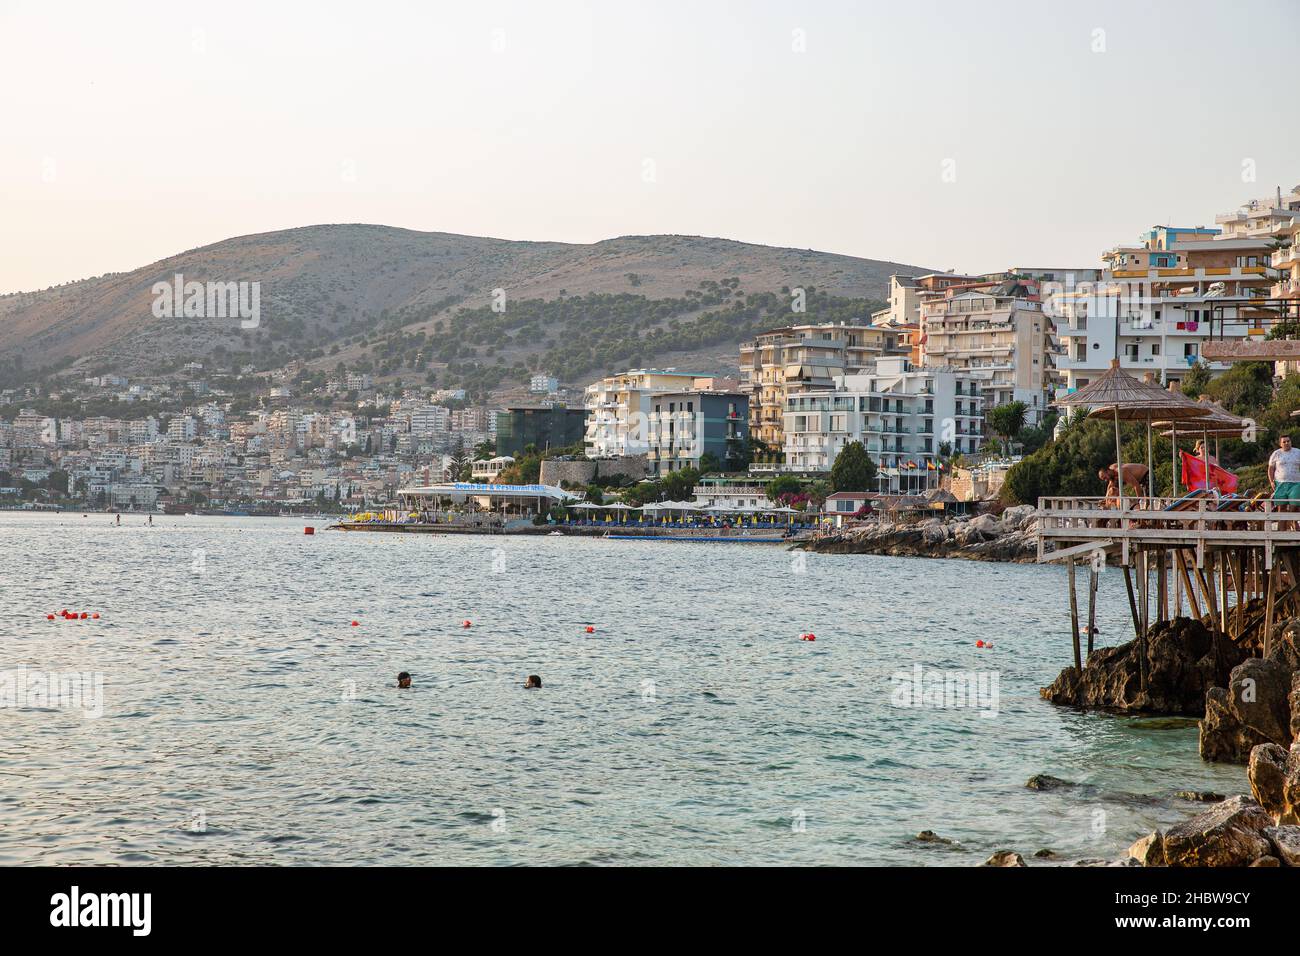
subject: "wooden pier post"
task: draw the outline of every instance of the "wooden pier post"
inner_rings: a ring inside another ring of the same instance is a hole
[[[1229,588],[1228,575],[1229,571],[1227,553],[1221,550],[1216,555],[1218,566],[1220,597],[1220,631],[1226,635],[1229,631]]]
[[[1138,619],[1138,614],[1133,582],[1132,569],[1129,565],[1124,565],[1123,568],[1127,593],[1135,635],[1135,640],[1141,637],[1141,631]]]
[[[1266,604],[1263,625],[1263,656],[1266,657],[1271,653],[1276,593],[1276,582],[1277,570],[1275,565],[1269,568],[1266,586]]]
[[[1080,692],[1082,692],[1082,671],[1083,667],[1080,643],[1080,633],[1076,586],[1075,559],[1071,557],[1068,564],[1068,581],[1071,617],[1073,646],[1075,666],[1080,675]]]
[[[1175,560],[1187,597],[1190,616],[1197,619],[1203,616],[1195,595],[1195,591],[1187,565],[1188,561],[1180,547],[1175,553]]]
[[[1169,621],[1169,598],[1167,582],[1168,560],[1168,551],[1162,547],[1157,554],[1157,588],[1158,598],[1157,621],[1164,622]]]
[[[1099,576],[1095,566],[1090,566],[1088,617],[1087,654],[1089,658],[1093,652],[1096,614],[1096,602]]]
[[[1138,599],[1141,622],[1139,643],[1140,689],[1145,691],[1147,684],[1147,671],[1149,600],[1150,585],[1149,574],[1149,552],[1143,549],[1139,549],[1138,558],[1141,574]]]

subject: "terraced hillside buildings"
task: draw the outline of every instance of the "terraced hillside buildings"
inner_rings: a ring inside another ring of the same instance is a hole
[[[1118,245],[1102,254],[1106,267],[1096,284],[1085,283],[1050,297],[1059,345],[1056,363],[1065,393],[1083,386],[1105,371],[1117,356],[1123,369],[1138,376],[1148,373],[1163,383],[1179,382],[1202,358],[1202,348],[1212,332],[1216,338],[1239,339],[1265,335],[1271,312],[1263,303],[1274,290],[1278,275],[1273,264],[1277,242],[1269,230],[1281,230],[1300,215],[1276,216],[1245,217],[1228,236],[1220,228],[1154,226],[1134,245]],[[1212,376],[1228,371],[1229,363],[1205,362]]]
[[[1044,315],[1038,281],[1018,276],[1007,279],[933,282],[919,294],[925,366],[958,369],[969,373],[978,381],[986,409],[1020,400],[1026,407],[1026,424],[1039,425],[1048,406],[1055,373],[1051,320]]]
[[[784,419],[787,397],[807,391],[833,388],[836,378],[862,370],[879,357],[909,356],[911,345],[908,331],[867,324],[856,325],[809,324],[788,326],[762,333],[740,347],[740,388],[749,398],[749,436],[778,451],[784,445]]]

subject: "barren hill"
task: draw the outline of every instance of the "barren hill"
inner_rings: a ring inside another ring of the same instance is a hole
[[[366,367],[378,374],[489,390],[517,381],[520,370],[545,367],[563,377],[606,371],[602,363],[727,360],[734,366],[735,343],[788,307],[787,288],[815,289],[822,310],[810,309],[809,318],[863,314],[885,297],[890,272],[916,273],[916,266],[686,235],[627,236],[588,245],[501,240],[370,225],[321,225],[235,238],[185,252],[126,273],[112,274],[35,292],[0,296],[0,369],[13,378],[19,362],[27,375],[54,367],[133,374],[168,371],[191,359],[224,363],[302,360],[317,368]],[[234,318],[155,318],[154,283],[169,282],[179,273],[187,282],[260,282],[260,327],[248,331]]]

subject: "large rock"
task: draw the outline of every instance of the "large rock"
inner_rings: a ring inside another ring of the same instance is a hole
[[[1165,831],[1163,842],[1165,864],[1172,867],[1213,866],[1248,866],[1258,858],[1272,854],[1274,848],[1263,832],[1274,825],[1274,821],[1254,799],[1241,795],[1232,797]]]
[[[1232,668],[1243,661],[1246,653],[1219,632],[1212,632],[1198,620],[1180,618],[1152,626],[1148,634],[1148,690],[1141,691],[1138,642],[1134,640],[1121,645],[1098,649],[1087,659],[1082,675],[1072,666],[1065,668],[1051,686],[1040,690],[1041,696],[1053,703],[1111,710],[1119,712],[1201,716],[1205,713],[1206,692],[1213,686],[1227,684]],[[1086,643],[1086,633],[1080,639]]]
[[[1273,847],[1273,856],[1277,857],[1285,866],[1300,867],[1300,826],[1292,825],[1265,828],[1264,835]]]
[[[931,546],[939,545],[946,541],[949,535],[948,528],[941,520],[931,519],[921,523],[919,527],[925,544]]]
[[[1008,850],[1000,850],[996,852],[981,865],[995,867],[1023,867],[1027,866],[1022,856],[1018,853]]]
[[[1269,659],[1277,662],[1285,667],[1290,672],[1300,672],[1300,620],[1293,619],[1280,629],[1270,653]]]
[[[1200,723],[1200,754],[1204,760],[1245,763],[1254,747],[1267,742],[1289,747],[1292,741],[1291,708],[1288,698],[1291,687],[1291,674],[1285,665],[1274,659],[1250,658],[1234,668],[1226,687],[1215,686],[1207,693],[1204,718]]]
[[[1300,739],[1300,671],[1292,674],[1292,683],[1290,692],[1288,696],[1288,700],[1291,717],[1290,722],[1290,727],[1293,743]]]
[[[1165,866],[1164,836],[1160,831],[1156,831],[1151,834],[1135,842],[1128,850],[1128,857],[1145,866]]]
[[[987,540],[1001,535],[1005,530],[996,517],[990,514],[982,514],[971,519],[966,524],[966,529],[978,532]]]
[[[1300,744],[1293,746],[1289,752],[1276,744],[1266,743],[1254,748],[1250,753],[1248,767],[1248,777],[1255,800],[1280,824],[1300,824]]]
[[[1003,525],[1009,529],[1021,530],[1028,522],[1035,520],[1037,510],[1034,505],[1020,505],[1007,508],[1002,514],[1001,519]]]

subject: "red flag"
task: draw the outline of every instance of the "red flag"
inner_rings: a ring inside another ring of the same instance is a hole
[[[1180,450],[1182,466],[1181,473],[1181,482],[1184,487],[1190,489],[1207,489],[1206,474],[1206,463],[1201,459]],[[1237,476],[1212,463],[1208,466],[1210,473],[1209,485],[1223,494],[1236,492],[1238,482]]]

